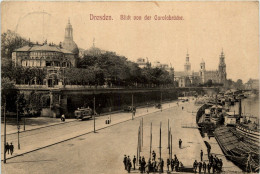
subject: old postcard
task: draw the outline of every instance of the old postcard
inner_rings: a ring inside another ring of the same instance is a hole
[[[228,173],[259,172],[259,5],[258,1],[196,1],[184,2],[180,1],[138,2],[48,2],[38,1],[30,2],[6,1],[1,4],[1,158],[1,173],[10,174],[31,174],[36,173],[45,174],[103,174],[146,173]]]

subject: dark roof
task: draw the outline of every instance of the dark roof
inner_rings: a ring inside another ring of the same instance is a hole
[[[50,46],[46,44],[45,45],[39,46],[34,46],[29,50],[32,51],[49,51],[56,52],[60,52],[62,51],[55,46]]]
[[[45,45],[38,45],[28,46],[28,45],[17,49],[14,51],[19,52],[26,52],[41,51],[56,52],[61,52],[67,54],[75,54],[71,52],[70,51],[65,49],[66,48],[61,48],[57,46],[53,45],[49,46],[51,45],[43,44]]]
[[[27,45],[28,46],[24,46],[15,50],[16,51],[21,51],[21,52],[25,51],[29,51],[31,48],[31,47]]]

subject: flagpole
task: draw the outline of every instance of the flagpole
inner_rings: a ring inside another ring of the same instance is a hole
[[[151,160],[151,156],[152,146],[152,122],[151,122],[150,135],[150,158]]]
[[[171,136],[171,152],[170,155],[171,153],[170,159],[172,159],[172,133]]]
[[[161,121],[160,124],[160,135],[159,144],[159,148],[160,160],[161,162]]]

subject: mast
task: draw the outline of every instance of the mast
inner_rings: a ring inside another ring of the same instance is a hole
[[[161,162],[161,121],[160,124],[160,135],[159,144],[159,148],[160,160]]]
[[[152,122],[151,122],[150,135],[150,158],[151,160],[151,156],[152,146]]]
[[[138,136],[137,149],[137,165],[139,161],[139,132],[140,128],[139,126],[138,132]]]
[[[171,135],[171,149],[170,147],[171,150],[170,155],[170,159],[172,159],[172,133]]]
[[[133,119],[134,116],[134,111],[133,104],[134,106],[133,101],[134,103],[133,98],[133,93],[132,96],[132,109],[131,107],[132,113],[132,121],[134,118]]]
[[[170,149],[170,138],[169,125],[169,118],[168,120],[168,149]]]
[[[141,146],[141,140],[142,142],[141,137],[141,123],[140,121],[139,132],[139,152],[141,152],[142,151]]]
[[[141,130],[142,134],[142,142],[141,140],[142,144],[142,148],[143,146],[143,116],[142,118],[142,132]]]
[[[169,144],[168,143],[169,147],[168,146],[169,149],[169,160],[171,156],[171,148],[170,143],[171,135],[170,131],[171,133],[171,127],[170,130],[168,132],[169,136],[168,140]]]

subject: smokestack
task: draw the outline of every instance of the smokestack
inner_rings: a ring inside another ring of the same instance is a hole
[[[239,117],[241,117],[242,113],[242,108],[241,99],[239,99]]]

